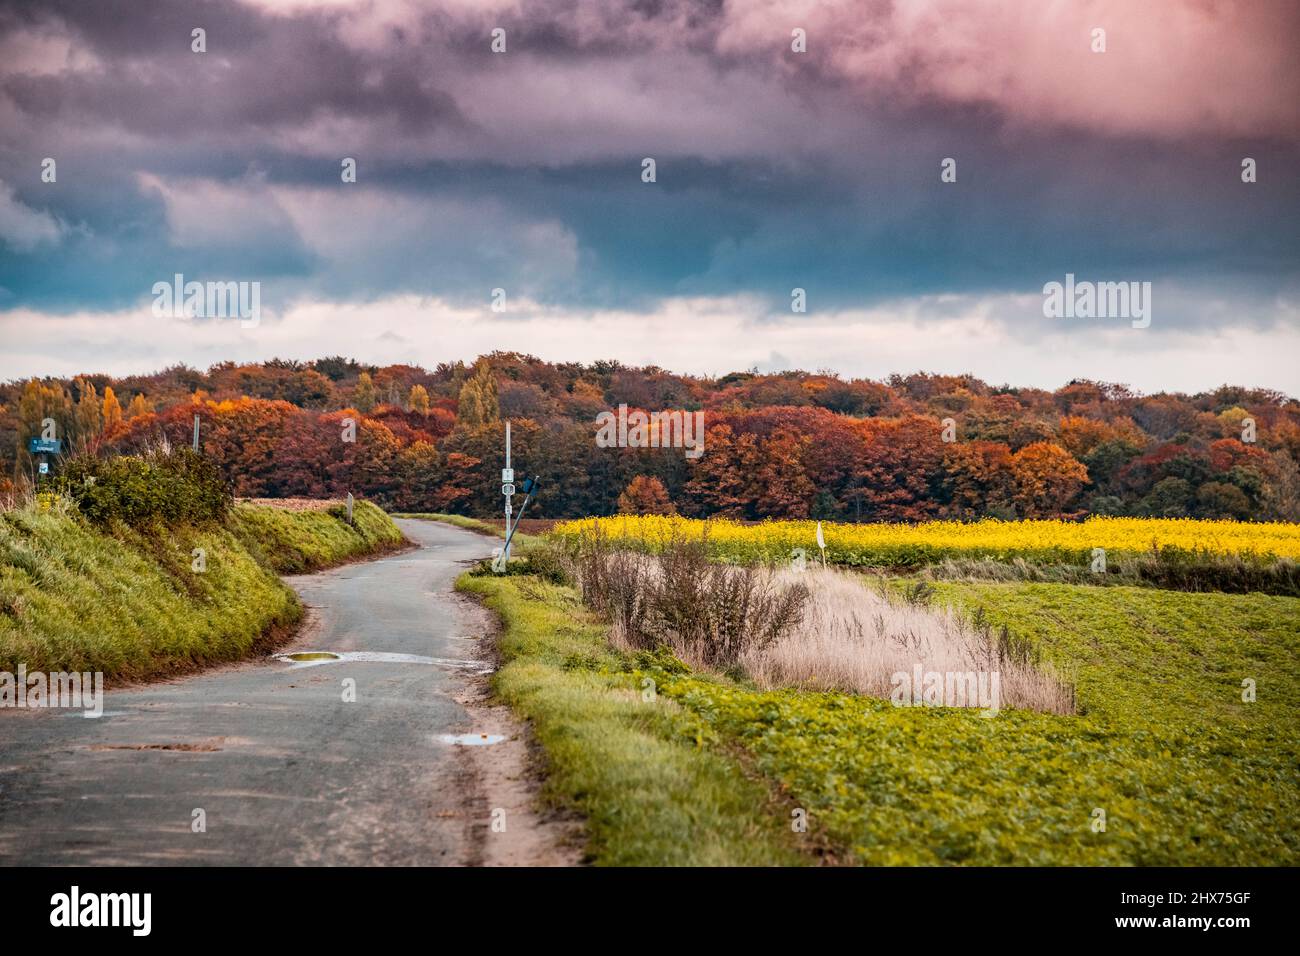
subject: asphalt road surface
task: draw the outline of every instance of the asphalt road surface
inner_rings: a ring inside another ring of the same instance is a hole
[[[311,624],[279,654],[308,651],[361,652],[362,658],[303,665],[267,658],[203,672],[197,676],[107,693],[103,718],[87,719],[78,711],[41,710],[0,712],[0,864],[471,864],[479,861],[475,822],[490,815],[463,747],[442,742],[440,735],[479,732],[458,697],[474,669],[485,617],[451,589],[466,561],[490,555],[493,540],[445,525],[401,520],[402,531],[420,548],[322,573],[288,579],[311,610]],[[345,702],[346,678],[355,681],[356,702]],[[364,660],[369,654],[406,656],[393,660]]]

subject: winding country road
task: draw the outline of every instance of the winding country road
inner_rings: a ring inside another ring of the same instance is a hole
[[[452,592],[464,562],[489,555],[492,540],[441,524],[405,520],[399,524],[418,549],[289,580],[311,611],[309,623],[283,654],[319,650],[345,654],[341,660],[307,664],[264,658],[177,680],[107,693],[103,718],[90,719],[71,711],[8,712],[0,716],[0,864],[471,864],[483,862],[492,809],[484,790],[480,753],[495,748],[456,746],[439,736],[510,730],[476,725],[485,711],[472,708],[474,674],[484,672],[482,639],[490,625],[485,612]],[[348,660],[346,652],[407,656],[415,660]],[[345,679],[355,680],[356,702],[345,702]],[[196,810],[202,810],[207,832],[195,832]]]

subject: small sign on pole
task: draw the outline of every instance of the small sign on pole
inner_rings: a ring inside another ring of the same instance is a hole
[[[539,479],[535,476],[525,479],[522,490],[525,496],[518,515],[515,519],[513,525],[507,522],[507,529],[505,544],[494,552],[496,556],[491,567],[497,573],[504,573],[506,569],[513,538],[519,523],[535,494],[539,484]]]
[[[29,452],[33,454],[56,454],[60,453],[62,443],[61,439],[46,438],[36,438],[34,437],[29,439]]]

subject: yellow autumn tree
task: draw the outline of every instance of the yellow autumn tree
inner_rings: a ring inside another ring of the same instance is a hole
[[[143,393],[138,393],[129,401],[126,417],[128,421],[138,418],[151,413],[153,409],[151,404]]]
[[[425,415],[429,414],[430,406],[430,399],[427,391],[423,385],[416,384],[411,387],[408,397],[408,406],[411,411]]]
[[[369,373],[363,371],[359,376],[353,394],[353,408],[366,415],[373,410],[377,402],[377,395],[373,381]]]
[[[104,431],[110,431],[123,420],[123,409],[111,386],[106,386],[102,403],[102,422]]]
[[[464,383],[460,392],[458,401],[457,426],[472,427],[494,423],[499,420],[500,414],[496,379],[488,362],[481,362],[475,374]]]

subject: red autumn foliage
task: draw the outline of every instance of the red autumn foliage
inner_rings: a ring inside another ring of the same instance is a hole
[[[915,521],[938,517],[1074,516],[1090,512],[1300,519],[1300,403],[1272,391],[1225,386],[1199,395],[1139,395],[1120,385],[1076,380],[1056,390],[991,386],[969,375],[899,374],[881,382],[802,372],[736,372],[712,380],[608,362],[551,364],[523,354],[497,352],[471,364],[373,367],[338,356],[307,363],[279,359],[255,365],[219,364],[204,372],[179,366],[148,376],[91,376],[0,384],[0,450],[15,482],[34,471],[25,443],[52,416],[72,447],[100,454],[136,451],[151,443],[190,444],[194,413],[200,414],[202,451],[222,469],[242,497],[362,495],[403,510],[499,515],[504,416],[512,419],[516,477],[539,475],[544,488],[531,513],[544,517],[613,513],[621,503],[754,520],[803,516],[844,520]],[[598,447],[594,417],[621,404],[650,411],[704,409],[704,455],[687,457],[682,448]],[[476,409],[476,420],[457,420],[461,407]],[[1246,416],[1258,441],[1242,442]],[[468,382],[475,400],[461,403]],[[365,411],[348,407],[360,395]]]

